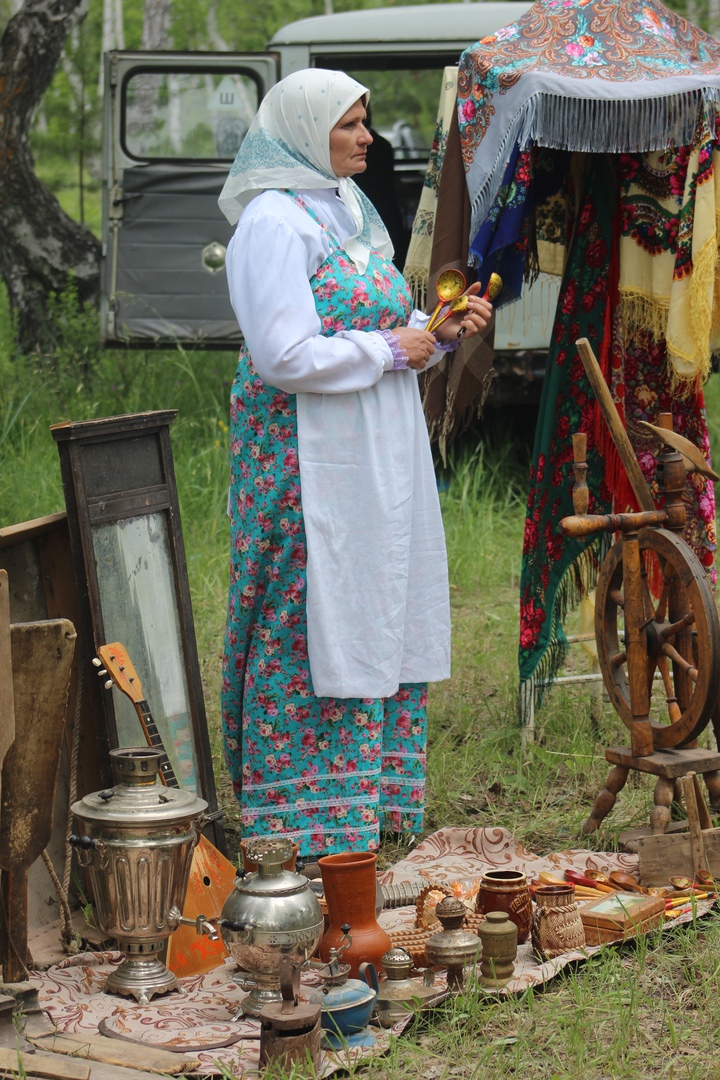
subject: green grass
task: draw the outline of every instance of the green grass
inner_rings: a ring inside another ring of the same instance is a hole
[[[596,732],[590,721],[592,701],[588,689],[556,689],[537,715],[537,740],[523,751],[516,711],[519,574],[528,450],[523,440],[502,441],[502,424],[467,438],[444,474],[449,484],[441,495],[449,550],[454,635],[452,679],[431,688],[427,832],[444,825],[506,828],[538,854],[575,846],[611,848],[622,826],[645,823],[652,803],[652,779],[634,776],[622,793],[599,839],[577,839],[577,833],[606,777],[605,746],[627,741],[627,732],[606,703]],[[720,969],[720,921],[715,916],[620,949],[609,949],[539,991],[500,1003],[469,992],[441,1010],[433,1021],[393,1044],[390,1055],[370,1065],[365,1075],[382,1080],[506,1077],[557,1078],[720,1077],[714,1062],[720,1025],[715,991]],[[0,526],[63,509],[57,453],[49,428],[51,423],[159,408],[179,408],[172,438],[199,651],[219,793],[227,807],[230,839],[236,839],[237,812],[223,769],[219,729],[219,689],[227,568],[227,399],[236,359],[230,354],[102,351],[98,346],[94,316],[78,318],[67,307],[67,345],[55,356],[41,360],[11,359],[11,326],[0,293]],[[709,422],[716,449],[720,436],[720,380],[714,378],[708,386]],[[578,647],[569,664],[578,671],[588,664]],[[386,864],[404,854],[401,846],[384,849]]]

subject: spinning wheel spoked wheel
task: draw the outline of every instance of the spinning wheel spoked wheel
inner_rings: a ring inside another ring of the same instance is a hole
[[[694,471],[715,481],[719,480],[696,445],[672,430],[672,414],[660,413],[658,426],[639,421],[639,427],[661,443],[656,477],[665,505],[657,510],[589,342],[581,338],[576,345],[640,508],[639,512],[602,515],[588,514],[584,434],[573,435],[575,485],[572,492],[575,515],[564,518],[559,525],[564,535],[579,538],[603,532],[621,534],[601,566],[596,592],[595,635],[603,681],[613,705],[630,734],[630,747],[607,748],[605,755],[613,767],[581,832],[595,831],[612,808],[632,769],[657,776],[650,824],[652,833],[663,833],[668,826],[676,779],[690,772],[702,774],[714,805],[720,808],[720,752],[701,750],[695,740],[711,719],[715,722],[720,688],[720,623],[704,568],[683,537],[686,526],[685,490],[687,473]],[[657,717],[652,685],[658,672],[666,698]],[[659,599],[654,600],[648,582],[648,571],[658,582]]]
[[[667,703],[657,718],[650,716],[653,749],[681,748],[692,742],[709,723],[720,693],[720,632],[712,593],[702,565],[684,540],[666,529],[646,528],[639,532],[640,589],[626,589],[622,540],[618,541],[607,556],[600,571],[596,597],[596,641],[603,680],[614,707],[630,732],[638,716],[639,704],[632,697],[651,698],[655,671],[659,671]],[[654,561],[663,587],[658,601],[653,598],[647,583],[646,569]],[[631,648],[627,640],[631,630],[637,640]]]

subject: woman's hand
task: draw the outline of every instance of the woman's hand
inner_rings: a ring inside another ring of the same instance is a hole
[[[392,332],[398,340],[400,346],[407,357],[407,366],[415,370],[423,370],[434,352],[436,344],[436,339],[434,335],[424,330],[401,327],[396,327]]]
[[[469,339],[487,326],[492,314],[492,306],[489,301],[482,298],[478,295],[482,287],[480,282],[475,282],[464,293],[468,298],[468,307],[465,311],[452,315],[438,327],[433,336],[439,341],[449,341],[457,338],[460,330]]]

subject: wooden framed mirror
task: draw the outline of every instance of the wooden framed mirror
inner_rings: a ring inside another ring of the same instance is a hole
[[[89,663],[98,646],[115,641],[122,642],[137,671],[163,743],[180,786],[195,791],[209,803],[209,813],[216,810],[217,802],[197,651],[169,430],[177,411],[157,411],[53,426],[52,433],[58,445],[80,612],[81,629]],[[110,783],[108,752],[111,748],[144,744],[144,735],[132,703],[114,688],[110,694],[96,678],[91,683],[105,782]],[[213,842],[224,852],[224,829],[217,821],[211,827]]]

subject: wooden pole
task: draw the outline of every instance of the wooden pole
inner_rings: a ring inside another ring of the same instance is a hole
[[[584,337],[575,342],[587,375],[599,404],[613,440],[626,471],[634,493],[642,510],[653,511],[655,507],[650,491],[640,468],[626,432],[589,341]]]

